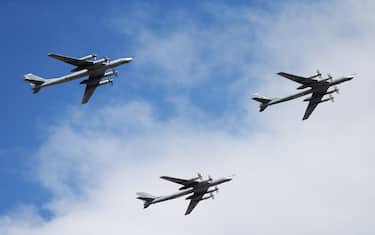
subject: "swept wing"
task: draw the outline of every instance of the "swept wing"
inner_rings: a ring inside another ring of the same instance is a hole
[[[302,89],[308,87],[312,87],[320,83],[319,80],[313,78],[319,77],[322,75],[318,72],[316,75],[309,77],[304,77],[291,74],[283,72],[279,72],[278,75],[286,78],[293,81],[298,83],[302,85],[299,89]]]
[[[161,176],[160,178],[168,181],[183,185],[186,185],[190,183],[192,181],[185,179],[177,178],[166,176]]]
[[[89,100],[95,91],[98,86],[100,86],[100,82],[104,75],[104,73],[99,73],[101,74],[97,74],[89,76],[89,78],[85,81],[86,85],[85,91],[81,102],[82,104],[86,104]]]
[[[327,89],[321,90],[322,91],[312,93],[311,97],[306,100],[309,100],[309,103],[306,109],[303,119],[304,120],[308,119],[309,117],[315,109],[319,103],[321,103],[329,100],[331,99],[327,99],[323,100],[321,99],[327,94],[328,86]]]
[[[203,197],[206,192],[201,192],[197,193],[194,193],[191,197],[190,202],[186,211],[185,214],[186,215],[190,214],[198,204],[203,198]]]
[[[49,53],[48,56],[53,58],[59,60],[77,67],[82,67],[89,66],[94,64],[94,62],[90,61],[86,60],[88,59],[83,59],[71,57],[66,56],[52,53]]]

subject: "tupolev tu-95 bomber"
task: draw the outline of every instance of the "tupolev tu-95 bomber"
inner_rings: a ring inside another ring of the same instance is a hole
[[[162,179],[176,183],[182,185],[179,189],[181,191],[174,194],[166,196],[162,196],[156,197],[146,193],[137,193],[137,199],[144,201],[144,208],[146,208],[153,204],[189,195],[185,200],[191,200],[185,213],[185,215],[190,214],[200,201],[206,200],[211,198],[214,199],[213,192],[218,192],[217,184],[218,185],[232,180],[232,177],[225,177],[217,180],[213,180],[210,176],[207,180],[203,180],[201,175],[199,173],[197,177],[190,179],[182,179],[165,176],[159,177]],[[215,187],[212,190],[211,187]],[[210,194],[206,196],[206,194]]]
[[[313,94],[310,97],[303,100],[305,102],[309,102],[307,108],[303,117],[303,121],[304,120],[308,119],[318,104],[329,101],[335,101],[331,93],[340,93],[336,85],[353,79],[354,75],[345,76],[337,79],[333,79],[333,78],[329,73],[327,78],[321,79],[322,76],[318,69],[316,76],[315,75],[308,77],[303,77],[281,72],[277,74],[281,76],[301,84],[297,89],[299,90],[304,89],[304,91],[282,98],[274,98],[272,99],[267,97],[256,95],[251,98],[254,100],[260,102],[260,112],[264,111],[268,106],[284,102],[304,96],[309,94]],[[326,95],[330,96],[327,98],[322,98]],[[334,90],[329,90],[331,86]],[[315,78],[321,78],[319,80]]]
[[[131,62],[134,58],[121,58],[111,61],[106,57],[96,60],[96,54],[92,54],[81,58],[77,58],[60,55],[51,53],[49,53],[48,56],[75,66],[71,71],[72,73],[67,75],[55,78],[47,79],[37,76],[31,73],[24,75],[24,80],[31,84],[33,93],[38,93],[41,88],[71,81],[79,78],[88,76],[88,79],[81,81],[80,84],[85,84],[86,88],[81,103],[85,104],[87,103],[97,87],[107,84],[113,84],[112,76],[117,76],[117,71],[115,71],[114,68],[123,64]],[[109,69],[113,69],[112,71],[105,72]],[[108,79],[102,80],[102,78],[105,78],[108,77]]]

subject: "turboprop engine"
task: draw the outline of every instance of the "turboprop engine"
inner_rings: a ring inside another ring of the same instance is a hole
[[[99,82],[97,86],[100,86],[108,84],[113,84],[113,79],[105,79],[107,80],[103,80],[99,81]]]
[[[94,53],[89,55],[79,58],[81,59],[79,60],[85,60],[96,59],[96,54]]]
[[[94,61],[94,64],[99,64],[104,63],[109,61],[109,58],[108,57],[104,57],[104,58],[97,60]]]
[[[108,77],[117,76],[118,74],[119,73],[115,70],[111,70],[113,71],[106,72],[103,76],[104,77]]]

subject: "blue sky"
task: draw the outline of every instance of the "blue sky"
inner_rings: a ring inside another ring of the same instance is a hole
[[[94,52],[101,56],[108,56],[112,58],[124,56],[133,56],[137,54],[137,35],[127,35],[119,31],[115,23],[116,19],[129,20],[129,24],[135,24],[134,19],[127,19],[127,12],[132,16],[132,10],[145,6],[153,10],[152,15],[162,19],[148,22],[155,30],[168,32],[173,23],[168,21],[168,17],[173,18],[175,12],[182,11],[188,16],[194,18],[186,20],[204,24],[208,27],[220,27],[208,13],[196,2],[157,1],[159,3],[132,1],[92,1],[88,2],[64,1],[57,2],[45,1],[4,1],[1,7],[0,14],[2,33],[1,41],[2,47],[1,63],[3,64],[3,90],[0,95],[3,109],[0,127],[1,131],[0,152],[1,169],[0,174],[0,185],[2,197],[0,201],[0,213],[4,213],[21,204],[35,204],[40,206],[50,197],[49,192],[41,187],[33,178],[36,161],[33,157],[39,145],[45,141],[47,125],[59,122],[68,108],[81,108],[94,113],[96,108],[121,99],[146,99],[154,104],[161,118],[166,118],[173,113],[173,107],[165,98],[166,87],[162,84],[141,79],[146,76],[139,66],[135,71],[133,63],[119,68],[120,76],[114,87],[105,87],[97,92],[89,105],[83,107],[79,103],[83,90],[78,81],[44,90],[39,94],[33,95],[28,84],[23,81],[23,74],[31,72],[47,78],[62,75],[69,71],[70,66],[46,57],[48,52],[52,52],[75,56],[82,56]],[[208,114],[219,115],[227,108],[226,100],[222,94],[224,90],[222,86],[229,82],[222,79],[223,83],[203,83],[192,90],[176,84],[176,93],[188,94],[194,103],[199,104]],[[249,6],[254,5],[246,1],[230,1],[233,6]],[[153,74],[156,69],[144,67],[145,71],[149,70],[153,78],[157,80],[158,74]]]
[[[375,22],[373,14],[374,4],[364,1],[360,5],[355,1],[242,1],[111,1],[5,1],[0,6],[2,85],[0,101],[3,108],[0,125],[0,233],[11,234],[71,234],[79,224],[83,234],[95,235],[104,233],[123,234],[124,226],[135,234],[150,234],[153,230],[165,234],[209,232],[224,234],[228,232],[263,234],[310,234],[332,234],[333,230],[356,234],[363,228],[373,232],[374,208],[372,183],[375,176],[370,134],[374,129],[370,123],[375,113],[367,107],[372,107],[372,59]],[[273,107],[260,114],[257,105],[249,100],[249,95],[257,91],[265,95],[282,96],[294,91],[295,84],[274,75],[281,70],[310,76],[318,68],[336,75],[358,72],[362,81],[343,85],[336,103],[320,106],[308,122],[300,122],[306,104],[297,101]],[[93,53],[111,58],[134,56],[134,61],[121,67],[113,86],[100,87],[87,105],[80,105],[84,87],[77,81],[44,89],[32,95],[30,85],[23,81],[23,75],[30,72],[46,78],[64,75],[70,71],[71,66],[47,57],[49,51],[78,57]],[[159,175],[189,176],[197,171],[215,176],[235,173],[239,176],[232,184],[222,188],[223,196],[199,208],[199,212],[188,218],[180,217],[186,205],[181,201],[143,211],[134,198],[134,193],[141,190],[162,194],[176,189],[157,181]],[[236,215],[229,218],[222,211]],[[311,142],[319,146],[311,149]],[[166,226],[165,221],[174,221]],[[179,230],[188,224],[185,231]]]

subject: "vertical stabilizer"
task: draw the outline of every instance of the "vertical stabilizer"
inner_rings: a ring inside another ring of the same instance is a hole
[[[137,199],[139,199],[143,201],[144,203],[144,208],[145,208],[149,207],[156,198],[155,196],[145,193],[137,193]]]
[[[267,97],[258,95],[255,95],[251,98],[254,100],[260,103],[259,110],[261,112],[265,110],[268,106],[269,104],[272,100],[272,99]]]
[[[37,93],[41,88],[41,85],[45,83],[47,80],[43,78],[33,74],[29,73],[29,74],[24,75],[24,80],[28,82],[29,82],[32,87],[32,89],[33,93]]]

